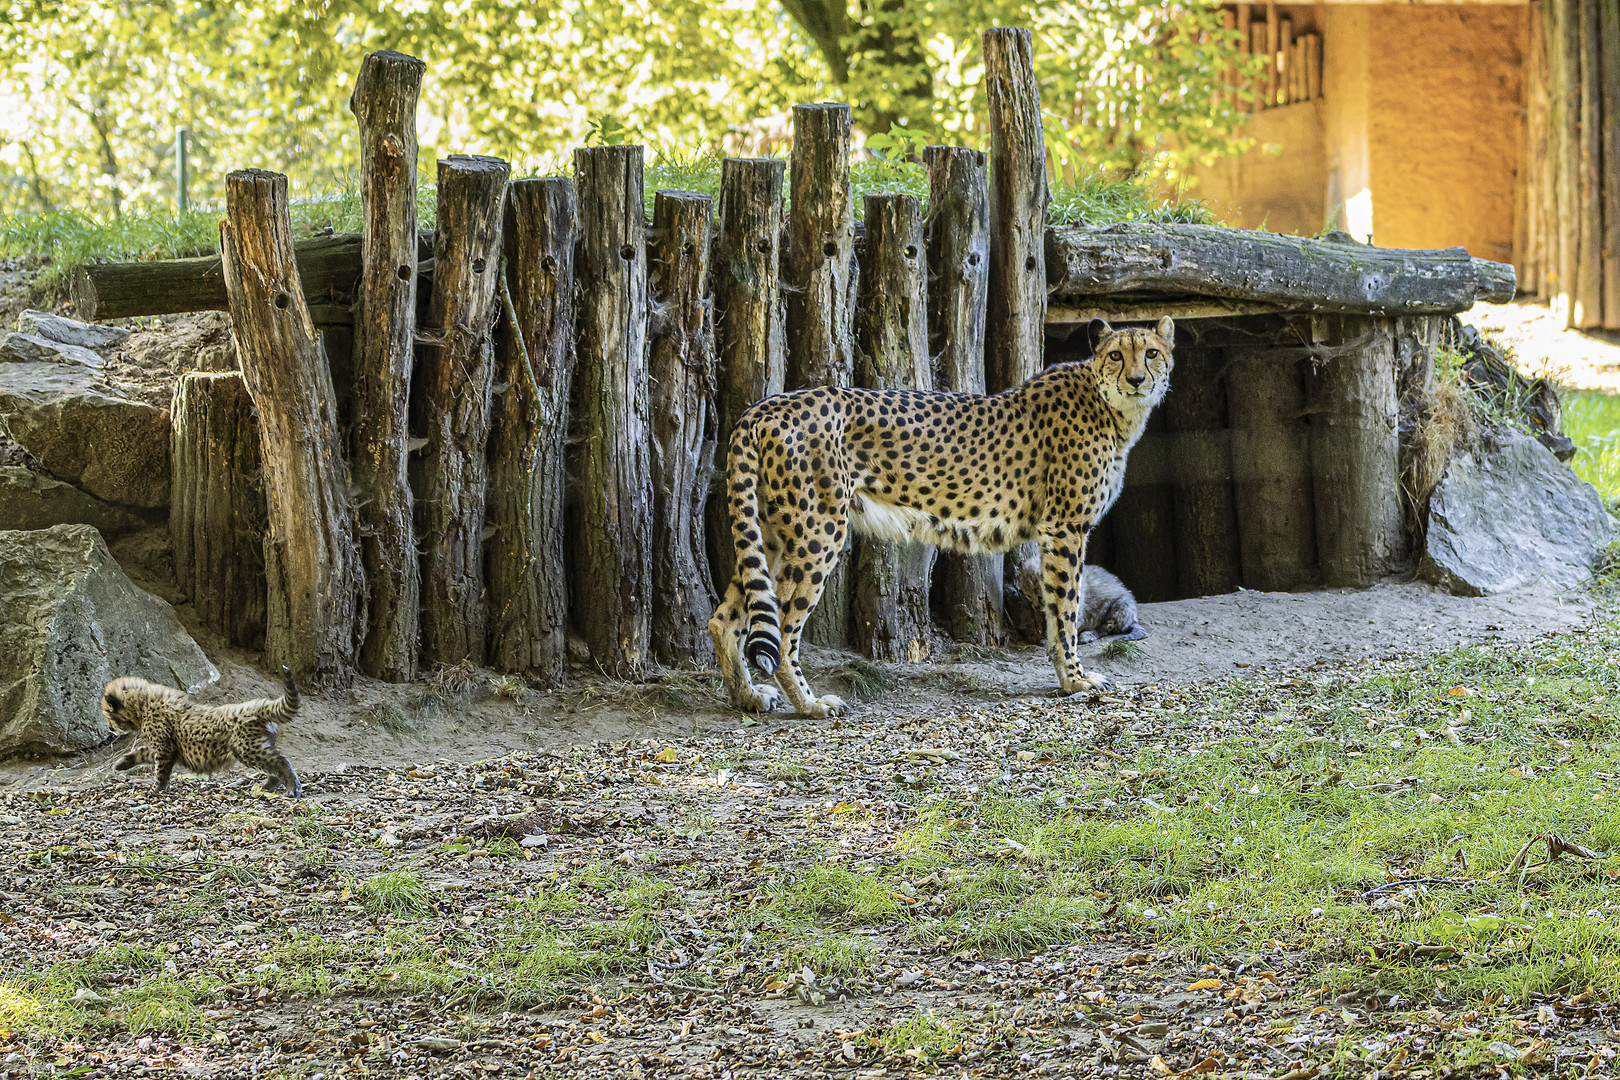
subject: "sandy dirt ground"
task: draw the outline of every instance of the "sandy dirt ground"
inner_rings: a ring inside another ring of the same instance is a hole
[[[1480,303],[1462,316],[1463,321],[1499,337],[1512,348],[1522,372],[1533,377],[1548,376],[1563,386],[1575,389],[1620,392],[1620,333],[1609,331],[1586,332],[1567,329],[1545,304],[1516,301],[1499,305]]]

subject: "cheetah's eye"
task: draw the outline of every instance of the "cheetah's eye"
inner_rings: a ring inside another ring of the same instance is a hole
[[[1147,359],[1151,360],[1159,356],[1159,352],[1155,349],[1148,349],[1145,354]]]
[[[1109,353],[1109,359],[1118,362],[1123,362],[1123,355],[1121,351],[1116,350]]]

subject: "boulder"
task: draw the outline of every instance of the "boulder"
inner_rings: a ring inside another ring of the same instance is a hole
[[[80,366],[43,363],[0,364],[0,418],[11,438],[26,448],[48,472],[107,502],[145,509],[167,507],[170,497],[170,427],[168,410],[121,397],[92,371]]]
[[[18,332],[6,335],[0,343],[0,362],[17,363],[46,363],[79,364],[92,369],[99,369],[104,363],[102,356],[94,350],[76,345],[58,342],[41,336]]]
[[[1581,479],[1537,440],[1514,430],[1493,435],[1478,451],[1455,453],[1430,500],[1426,548],[1418,575],[1463,596],[1490,595],[1541,582],[1565,589],[1589,579],[1613,536],[1613,523],[1594,487]]]
[[[116,347],[130,339],[131,331],[125,328],[89,324],[38,310],[25,310],[19,318],[17,328],[19,332],[44,338],[59,343],[95,350]]]
[[[68,754],[97,746],[109,737],[98,703],[101,691],[114,676],[133,675],[193,692],[218,679],[218,672],[179,623],[171,606],[133,586],[112,556],[97,530],[87,525],[60,525],[45,530],[0,530],[0,756]]]
[[[148,523],[130,510],[104,502],[68,484],[22,466],[0,464],[0,530],[35,530],[62,524],[84,524],[93,526],[106,538],[118,537],[145,527]]]

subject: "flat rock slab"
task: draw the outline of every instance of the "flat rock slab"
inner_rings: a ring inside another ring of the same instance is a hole
[[[131,510],[105,502],[66,483],[19,465],[0,465],[0,529],[35,530],[65,524],[86,524],[94,527],[106,538],[116,538],[146,527],[149,523]]]
[[[60,342],[38,335],[17,332],[6,335],[0,342],[0,362],[15,363],[46,363],[79,364],[91,369],[100,369],[104,361],[100,354],[89,348]]]
[[[19,332],[44,338],[54,342],[94,350],[120,346],[130,338],[131,331],[124,328],[85,323],[46,312],[30,309],[23,312],[19,318],[17,328]]]
[[[49,473],[107,502],[144,509],[166,508],[170,499],[170,423],[168,410],[122,397],[84,366],[47,363],[0,363],[0,419],[14,440],[26,448]]]
[[[1514,431],[1498,437],[1479,453],[1456,453],[1431,498],[1426,550],[1419,565],[1419,576],[1463,596],[1488,596],[1540,582],[1565,589],[1587,581],[1613,536],[1613,523],[1597,492],[1535,439]]]
[[[114,560],[97,530],[87,525],[61,525],[44,530],[0,530],[0,728],[0,756],[70,754],[99,745],[109,737],[99,706],[99,694],[111,678],[130,674],[193,692],[218,679],[218,672],[180,624],[171,606],[135,587]]]

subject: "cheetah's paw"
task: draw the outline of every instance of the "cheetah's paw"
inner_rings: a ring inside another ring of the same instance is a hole
[[[828,694],[821,697],[811,704],[804,714],[812,718],[819,719],[843,715],[848,709],[847,702],[835,695]]]
[[[1093,643],[1098,639],[1097,631],[1088,629],[1083,631],[1078,635],[1077,642],[1082,645]]]
[[[1060,695],[1072,698],[1081,698],[1094,693],[1112,690],[1113,682],[1102,674],[1094,672],[1089,674],[1082,674],[1077,678],[1065,680],[1060,691]]]
[[[769,713],[775,711],[786,702],[785,696],[779,688],[769,685],[752,685],[743,689],[733,700],[733,706],[740,711],[751,713]]]

